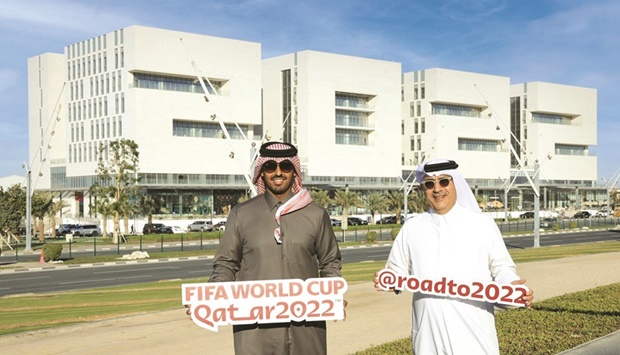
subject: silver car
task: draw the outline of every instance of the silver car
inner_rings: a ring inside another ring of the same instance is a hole
[[[203,232],[208,231],[212,231],[214,230],[214,226],[212,222],[204,220],[199,220],[201,221],[194,221],[192,224],[188,225],[187,230],[189,232],[198,231]]]
[[[90,224],[88,225],[79,225],[72,229],[71,232],[74,236],[97,236],[101,234],[101,230],[99,226]]]

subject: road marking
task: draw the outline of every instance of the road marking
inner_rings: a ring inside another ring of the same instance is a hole
[[[85,284],[83,283],[100,283],[98,282],[117,280],[130,279],[145,278],[153,276],[151,275],[144,275],[142,276],[125,277],[119,278],[98,279],[79,281],[60,283],[60,285]]]

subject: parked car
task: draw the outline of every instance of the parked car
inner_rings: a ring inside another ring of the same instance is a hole
[[[59,236],[63,236],[71,232],[71,230],[76,228],[79,226],[76,224],[61,224],[56,230],[56,235]]]
[[[78,225],[70,231],[73,236],[97,236],[101,234],[101,230],[99,226],[97,225],[92,224],[89,224],[85,225]]]
[[[532,211],[527,211],[529,212],[522,213],[520,216],[521,219],[525,219],[534,218],[534,214],[536,214]]]
[[[572,217],[575,218],[589,218],[591,217],[591,213],[587,211],[579,211]]]
[[[214,230],[214,226],[212,222],[204,220],[199,220],[201,221],[195,221],[187,227],[187,231],[190,232],[198,231],[203,232],[208,231],[212,231]]]
[[[594,215],[594,217],[600,217],[604,218],[609,216],[609,212],[606,210],[599,210],[601,211],[597,211]]]
[[[336,219],[332,218],[331,221],[331,225],[334,226],[340,226],[342,225],[341,220]]]
[[[397,224],[397,220],[396,216],[387,216],[380,219],[380,220],[375,223],[379,224]],[[401,215],[400,218],[400,223],[403,224],[404,222],[404,216]]]
[[[173,234],[173,228],[169,226],[167,226],[161,223],[152,223],[151,225],[152,227],[150,231],[150,233],[157,234]],[[149,234],[149,225],[148,223],[144,225],[142,233],[145,234]]]
[[[214,226],[214,230],[221,231],[225,231],[226,221],[222,221],[217,223]]]
[[[181,234],[187,232],[184,229],[178,226],[171,226],[173,234]]]
[[[540,220],[540,227],[545,228],[552,228],[554,224],[558,224],[559,223],[557,219],[555,218],[544,218]]]
[[[348,225],[356,226],[357,225],[367,225],[368,223],[368,221],[357,217],[348,217],[347,220]]]

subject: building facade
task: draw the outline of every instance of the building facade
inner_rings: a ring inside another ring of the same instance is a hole
[[[430,69],[402,74],[402,159],[404,176],[421,163],[436,158],[450,158],[459,162],[461,171],[485,206],[507,205],[510,210],[527,210],[533,208],[534,195],[533,176],[538,170],[541,207],[547,209],[577,209],[603,205],[607,194],[597,186],[597,159],[589,150],[596,144],[596,89],[537,82],[511,85],[508,77],[496,76],[443,69]]]
[[[297,146],[304,174],[304,184],[318,188],[333,189],[349,187],[358,190],[377,190],[401,187],[399,158],[400,150],[398,135],[400,116],[400,107],[398,99],[401,67],[398,63],[312,51],[304,51],[264,60],[262,67],[264,130],[270,138],[289,142]]]
[[[46,53],[28,59],[30,154],[34,190],[50,190],[69,200],[73,215],[92,216],[89,188],[95,181],[98,158],[107,159],[106,145],[112,140],[131,139],[138,144],[140,155],[138,187],[157,201],[157,213],[211,215],[224,213],[248,192],[252,161],[258,145],[267,140],[282,140],[298,146],[306,187],[332,190],[349,188],[360,192],[398,190],[418,164],[438,157],[458,160],[461,172],[486,204],[498,200],[514,210],[529,209],[532,195],[526,176],[540,165],[541,206],[548,208],[578,207],[606,199],[604,191],[596,188],[596,157],[589,152],[596,143],[596,90],[592,89],[538,82],[512,85],[507,77],[435,68],[402,74],[400,63],[312,51],[304,51],[261,60],[261,44],[140,26],[132,26],[66,46],[63,54]]]

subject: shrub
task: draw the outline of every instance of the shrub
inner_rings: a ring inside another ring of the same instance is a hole
[[[366,241],[369,243],[373,243],[376,241],[377,237],[377,232],[375,231],[369,231],[366,235]]]
[[[44,259],[46,262],[59,260],[62,252],[63,247],[62,244],[58,244],[54,243],[55,244],[45,244],[43,247],[42,251],[44,254]]]
[[[569,224],[569,228],[573,229],[578,227],[578,225],[577,221],[570,221]]]
[[[558,223],[556,223],[552,225],[552,229],[555,231],[556,231],[560,230],[560,224]]]
[[[396,237],[400,231],[400,228],[395,228],[391,229],[391,236],[392,240],[395,240]]]

